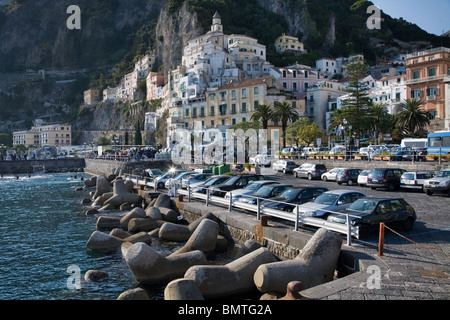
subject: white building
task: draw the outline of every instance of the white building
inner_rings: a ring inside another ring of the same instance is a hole
[[[390,114],[395,114],[399,112],[401,104],[407,99],[407,95],[406,76],[395,76],[393,77],[385,77],[378,81],[376,81],[376,86],[369,91],[369,97],[373,103],[381,103],[385,105],[387,109]]]

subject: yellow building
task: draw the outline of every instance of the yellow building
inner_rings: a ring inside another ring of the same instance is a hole
[[[307,52],[304,48],[304,44],[299,41],[297,37],[290,36],[283,33],[283,34],[276,39],[275,43],[276,51],[279,52],[284,52],[289,51],[293,52],[297,55],[303,54]]]
[[[86,106],[92,105],[97,103],[101,100],[100,91],[98,90],[93,89],[89,89],[89,90],[84,91],[84,102]]]
[[[40,122],[36,122],[36,125],[32,127],[30,131],[19,131],[13,133],[13,146],[20,144],[23,144],[27,146],[43,147],[44,146],[53,146],[57,147],[66,146],[70,146],[72,142],[71,126],[67,124],[43,124]]]
[[[273,106],[276,101],[280,102],[287,101],[296,109],[300,116],[305,115],[305,103],[304,99],[298,100],[291,100],[282,92],[283,88],[281,84],[272,76],[268,76],[239,82],[232,82],[221,87],[215,90],[210,90],[205,93],[206,99],[206,103],[198,106],[192,105],[190,110],[184,116],[185,128],[191,129],[195,127],[194,123],[201,123],[202,129],[215,128],[229,128],[238,123],[246,121],[250,121],[256,106],[264,104]],[[269,122],[269,126],[278,126],[278,123]]]

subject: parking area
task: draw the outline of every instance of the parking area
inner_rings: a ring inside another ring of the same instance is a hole
[[[296,187],[306,186],[325,187],[331,190],[344,189],[362,191],[370,196],[383,197],[399,197],[404,198],[415,210],[418,217],[413,230],[406,233],[402,231],[402,234],[408,237],[420,234],[424,236],[441,231],[445,233],[448,242],[450,242],[450,222],[449,218],[450,212],[450,197],[443,194],[436,194],[432,196],[426,195],[423,191],[419,190],[401,189],[392,191],[388,191],[384,189],[379,189],[373,190],[367,187],[363,187],[356,185],[349,186],[345,184],[339,185],[335,181],[310,180],[302,178],[294,178],[292,174],[284,174],[280,172],[270,178],[278,180],[283,183],[290,184]],[[369,239],[376,240],[377,235],[375,234]]]

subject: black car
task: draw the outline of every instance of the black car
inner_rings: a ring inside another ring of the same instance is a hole
[[[285,211],[291,212],[295,208],[295,204],[301,204],[312,201],[316,198],[316,197],[329,190],[327,188],[309,187],[294,187],[284,191],[284,192],[277,197],[263,202],[262,205],[263,208],[267,208]],[[274,202],[278,200],[280,202]]]
[[[245,174],[241,175],[233,176],[221,184],[216,185],[209,187],[210,195],[224,197],[227,192],[230,191],[242,188],[255,181],[265,180],[264,175],[252,174]]]
[[[224,183],[224,182],[232,177],[233,176],[227,175],[217,175],[211,177],[207,180],[204,182],[200,184],[196,184],[192,186],[191,187],[192,192],[194,192],[206,194],[206,189],[212,186]]]
[[[360,169],[356,169],[344,168],[340,170],[339,170],[337,174],[336,175],[336,182],[340,185],[343,183],[347,183],[350,187],[353,183],[357,183],[358,177],[362,170]]]
[[[279,196],[282,193],[286,190],[293,187],[291,186],[293,185],[281,184],[270,184],[272,185],[267,185],[262,187],[259,189],[254,193],[249,196],[243,196],[238,199],[238,202],[245,203],[253,204],[257,204],[257,197],[261,199],[267,199]]]
[[[346,214],[352,215],[349,218],[352,225],[359,227],[359,238],[362,239],[367,237],[372,229],[379,227],[379,223],[394,224],[401,224],[404,230],[408,231],[412,230],[416,219],[416,214],[414,209],[402,198],[384,198],[366,197],[357,200],[351,205],[348,208],[336,211],[337,213],[330,214],[327,219],[328,221],[346,224]]]
[[[397,168],[387,168],[383,169],[375,169],[370,171],[367,180],[367,186],[374,190],[374,189],[379,188],[383,188],[387,189],[391,191],[400,187],[400,181],[401,177],[405,170]]]

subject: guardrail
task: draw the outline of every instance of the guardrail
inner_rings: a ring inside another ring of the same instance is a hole
[[[337,223],[318,218],[301,216],[299,209],[299,205],[295,204],[247,195],[245,196],[256,198],[256,204],[252,204],[235,201],[234,202],[232,192],[229,193],[230,197],[229,199],[211,195],[209,188],[201,188],[206,189],[206,193],[192,192],[190,184],[187,189],[176,190],[174,195],[179,194],[189,197],[188,198],[189,203],[192,199],[204,200],[207,207],[211,204],[218,204],[227,206],[229,211],[231,212],[233,208],[245,210],[256,213],[256,219],[261,221],[261,215],[266,215],[293,222],[295,226],[293,230],[299,231],[299,224],[323,228],[347,235],[347,245],[351,246],[351,238],[354,236],[359,239],[359,228],[356,226],[352,226],[350,222],[350,217],[358,217],[348,214],[344,214],[337,212],[327,210],[327,212],[346,216],[346,224]],[[294,212],[288,212],[269,208],[265,208],[261,206],[262,201],[282,203],[288,204],[295,207]]]

